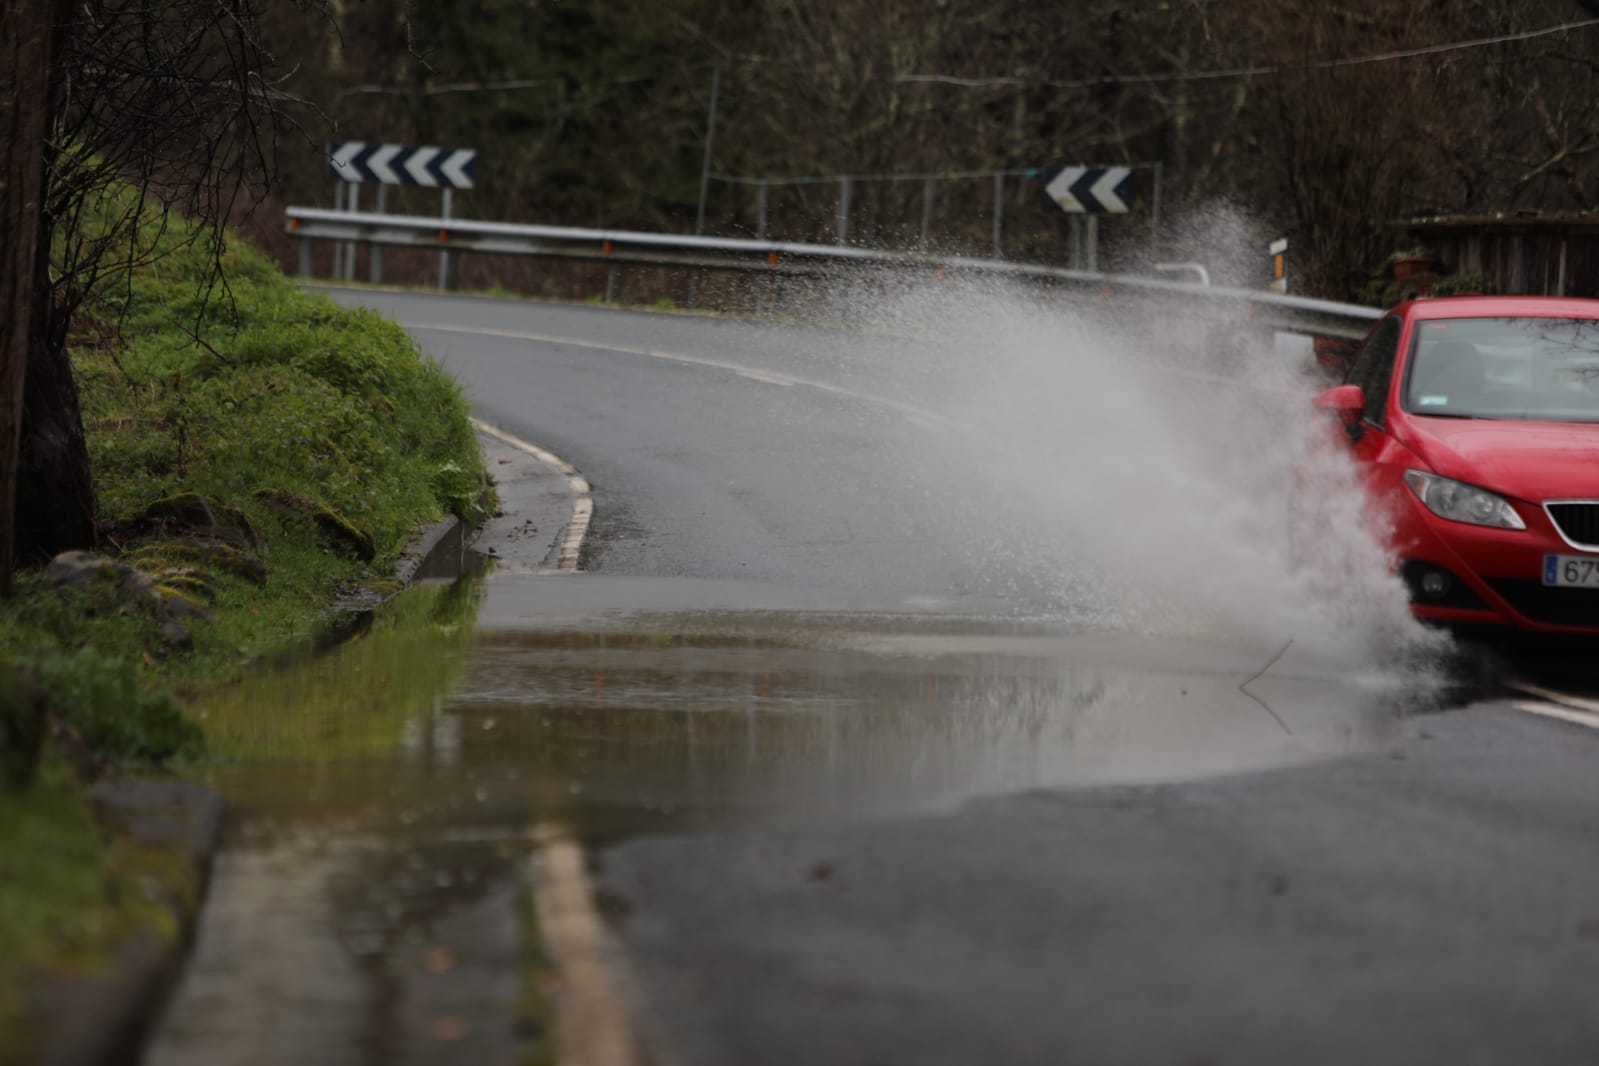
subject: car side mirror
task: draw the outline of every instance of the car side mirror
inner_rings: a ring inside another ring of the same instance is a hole
[[[1359,385],[1346,384],[1327,389],[1315,397],[1313,403],[1316,408],[1333,414],[1354,441],[1361,435],[1362,421],[1366,405],[1363,389]]]

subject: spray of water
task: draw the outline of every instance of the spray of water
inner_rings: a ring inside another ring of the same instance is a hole
[[[1168,634],[1202,634],[1272,645],[1290,641],[1326,660],[1373,665],[1403,656],[1411,662],[1435,656],[1445,642],[1411,620],[1403,587],[1368,521],[1346,450],[1328,442],[1333,434],[1308,402],[1317,386],[1309,368],[1287,365],[1264,334],[1222,319],[1169,317],[1170,311],[1096,299],[1073,308],[1062,295],[942,279],[888,294],[852,288],[851,314],[881,330],[927,339],[919,380],[961,439],[966,459],[1004,501],[994,551],[1026,551],[1060,599],[1090,624]]]

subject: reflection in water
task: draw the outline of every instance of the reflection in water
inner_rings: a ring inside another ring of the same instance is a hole
[[[423,586],[387,604],[356,637],[308,660],[269,666],[212,693],[192,711],[203,724],[214,752],[222,759],[319,761],[391,752],[400,737],[434,712],[461,674],[470,648],[481,586],[472,580]]]
[[[986,631],[969,622],[964,632],[918,632],[902,620],[847,621],[822,617],[663,616],[639,620],[639,628],[486,633],[447,712],[469,721],[493,721],[524,772],[565,787],[560,813],[593,835],[712,826],[890,815],[943,809],[970,796],[1043,786],[1184,777],[1286,763],[1364,747],[1399,735],[1398,689],[1373,678],[1354,683],[1292,663],[1242,689],[1263,663],[1258,650],[1028,631],[1011,624]]]
[[[515,1023],[528,986],[516,949],[533,824],[561,822],[591,845],[643,833],[884,816],[944,809],[969,796],[1050,785],[1166,778],[1280,764],[1371,745],[1399,735],[1398,691],[1375,678],[1352,683],[1326,667],[1286,659],[1252,681],[1270,654],[1260,649],[1059,632],[1007,622],[786,614],[661,614],[474,632],[477,585],[418,589],[384,610],[361,638],[292,670],[270,670],[218,692],[197,710],[226,761],[209,775],[230,797],[230,826],[193,963],[146,1061],[155,1064],[513,1061],[537,1027]]]

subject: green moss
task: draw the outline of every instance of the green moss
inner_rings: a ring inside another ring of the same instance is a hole
[[[143,545],[125,556],[126,561],[144,570],[176,565],[195,567],[205,571],[239,578],[259,586],[267,585],[268,570],[265,562],[255,554],[225,543],[200,540],[166,540]]]
[[[303,495],[281,489],[264,488],[256,490],[255,497],[282,519],[289,521],[300,520],[306,521],[329,543],[359,559],[370,562],[376,553],[372,535],[359,528],[336,509],[322,502]]]
[[[216,599],[215,583],[201,572],[192,568],[180,567],[159,570],[151,576],[158,582],[158,588],[181,594],[194,604],[213,604]]]
[[[171,914],[152,897],[151,885],[179,885],[194,880],[175,856],[112,841],[97,822],[89,804],[59,759],[46,759],[35,787],[20,793],[0,793],[0,821],[5,844],[0,849],[0,1061],[26,1061],[27,987],[33,973],[45,967],[72,972],[97,973],[108,952],[135,930],[175,931]]]

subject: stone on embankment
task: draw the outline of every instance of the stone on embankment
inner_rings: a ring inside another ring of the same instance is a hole
[[[219,540],[238,547],[257,548],[262,541],[256,523],[243,510],[231,506],[216,498],[192,492],[185,492],[156,501],[148,506],[138,520],[145,528],[164,531],[182,531]]]
[[[46,577],[58,587],[85,589],[101,584],[130,605],[148,612],[155,620],[165,651],[186,651],[194,646],[186,623],[191,620],[214,621],[215,616],[203,600],[210,595],[209,577],[192,568],[166,569],[167,579],[159,584],[151,574],[132,564],[145,560],[167,563],[175,557],[188,561],[208,563],[264,585],[266,566],[259,558],[238,548],[206,539],[148,544],[121,561],[91,551],[68,551],[56,556],[46,567]]]
[[[268,571],[265,562],[258,556],[242,548],[206,537],[196,536],[185,538],[159,541],[144,545],[128,555],[135,562],[169,566],[174,563],[182,563],[187,568],[230,574],[247,580],[259,586],[266,585]]]
[[[283,490],[263,488],[256,491],[253,496],[281,517],[292,520],[298,519],[311,522],[323,539],[338,550],[364,562],[371,562],[376,556],[375,542],[371,535],[354,524],[332,507],[313,498]]]

